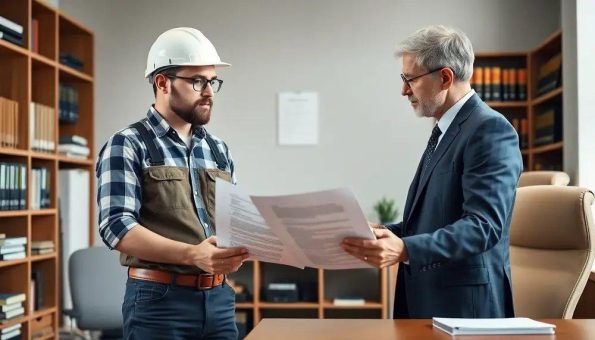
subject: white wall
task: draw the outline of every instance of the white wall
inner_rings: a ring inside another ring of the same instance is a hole
[[[263,194],[286,193],[343,186],[351,186],[369,216],[373,202],[383,195],[393,197],[403,207],[408,187],[430,132],[431,121],[417,118],[400,94],[400,63],[393,58],[393,50],[397,43],[418,28],[431,24],[454,25],[467,32],[477,51],[530,50],[560,26],[559,0],[393,1],[328,0],[324,1],[257,0],[245,1],[172,1],[138,0],[118,1],[61,0],[60,8],[90,27],[96,34],[96,143],[97,150],[113,132],[144,116],[154,96],[143,75],[148,49],[158,34],[171,27],[192,26],[202,30],[217,48],[223,59],[233,64],[232,68],[219,72],[225,84],[215,103],[213,120],[208,129],[228,141],[235,159],[240,183],[251,192]],[[313,147],[281,147],[276,145],[276,93],[282,90],[310,90],[320,92],[320,145]]]
[[[595,11],[595,3],[591,0],[565,0],[562,4],[563,54],[564,118],[565,160],[565,167],[574,179],[575,184],[595,190],[595,140],[593,130],[595,123],[595,85],[593,78],[595,71],[595,63],[593,59],[595,48],[592,37],[595,32],[595,22],[592,15]]]

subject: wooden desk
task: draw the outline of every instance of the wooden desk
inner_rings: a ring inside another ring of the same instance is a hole
[[[557,339],[580,340],[595,339],[595,319],[569,320],[550,319],[540,320],[557,326],[555,335],[529,335],[507,336],[461,336],[453,337],[444,332],[433,328],[430,320],[392,320],[370,319],[263,319],[246,338],[246,340],[274,339],[291,340],[311,340],[322,339],[327,340],[372,339],[376,340],[391,339],[434,339],[493,340],[504,338],[508,339],[531,340],[550,340]]]

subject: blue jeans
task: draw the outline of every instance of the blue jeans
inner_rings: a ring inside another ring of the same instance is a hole
[[[225,283],[220,286],[207,290],[199,290],[189,287],[179,286],[174,283],[170,284],[164,284],[130,278],[128,278],[122,309],[124,322],[123,329],[124,339],[170,339],[174,340],[189,339],[238,339],[238,333],[235,321],[235,294],[232,288]]]

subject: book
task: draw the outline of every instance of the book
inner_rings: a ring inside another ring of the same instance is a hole
[[[31,251],[32,255],[41,255],[53,253],[56,250],[53,248],[45,248],[41,249],[32,249]]]
[[[491,90],[492,92],[492,77],[491,68],[489,67],[485,67],[483,68],[484,78],[484,93],[483,91],[485,101],[491,101],[492,99]]]
[[[361,306],[365,305],[365,299],[361,298],[350,298],[347,297],[343,298],[334,298],[333,300],[333,304],[337,306]]]
[[[18,252],[5,254],[1,254],[0,256],[0,260],[6,261],[7,260],[13,260],[24,259],[26,256],[26,252],[22,251],[24,252]]]
[[[7,327],[3,329],[2,329],[0,333],[3,334],[7,333],[12,332],[15,330],[20,330],[22,328],[22,324],[18,323],[11,326]]]
[[[50,240],[44,240],[40,241],[33,241],[31,242],[31,246],[34,250],[35,249],[54,248],[54,242]]]
[[[63,135],[59,137],[59,144],[73,144],[81,146],[87,146],[88,142],[87,139],[81,136],[77,135]]]
[[[9,311],[22,307],[22,302],[17,302],[15,303],[3,305],[0,305],[0,312],[5,312]]]
[[[27,238],[25,237],[11,237],[9,238],[1,239],[0,242],[0,246],[8,246],[25,245],[27,242]]]
[[[2,16],[0,16],[0,25],[12,31],[16,34],[23,34],[23,26],[20,25],[15,22],[8,19]]]
[[[38,310],[42,307],[44,303],[43,286],[43,275],[41,271],[42,270],[37,270],[33,269],[32,272],[31,277],[34,282],[35,282],[34,293],[35,298],[34,299],[33,304],[34,306],[34,310]]]
[[[4,312],[0,312],[0,319],[5,320],[13,318],[17,316],[23,315],[25,310],[24,307],[21,306],[21,307],[8,311]]]
[[[82,146],[75,144],[60,144],[58,147],[58,152],[63,153],[70,153],[77,154],[83,156],[89,156],[90,152],[90,150],[88,147]]]
[[[25,246],[23,245],[14,245],[12,246],[1,246],[0,249],[0,255],[13,253],[20,252],[25,252]]]
[[[22,37],[20,38],[4,32],[0,32],[0,39],[10,42],[19,46],[23,46],[23,41]]]
[[[23,293],[0,293],[0,305],[6,305],[15,303],[25,301],[26,297],[27,296]]]
[[[502,100],[501,93],[502,77],[501,79],[501,67],[491,67],[491,78],[492,82],[491,91],[491,97],[493,101],[500,101]]]
[[[17,329],[11,332],[3,333],[0,335],[0,340],[10,340],[20,338],[21,333],[21,329]]]
[[[526,334],[555,334],[555,325],[537,321],[527,318],[503,318],[481,319],[449,318],[439,318],[435,317],[431,320],[434,327],[451,335],[503,335]]]

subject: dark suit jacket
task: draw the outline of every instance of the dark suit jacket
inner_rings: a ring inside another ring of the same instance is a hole
[[[395,305],[395,317],[425,318],[438,317],[464,317],[469,318],[510,317],[514,315],[512,300],[509,254],[509,231],[516,187],[522,168],[522,158],[520,153],[517,133],[502,115],[488,107],[477,95],[472,95],[458,113],[435,150],[424,177],[420,178],[420,166],[409,190],[404,211],[403,222],[386,227],[404,240],[409,256],[409,265],[400,264]]]

